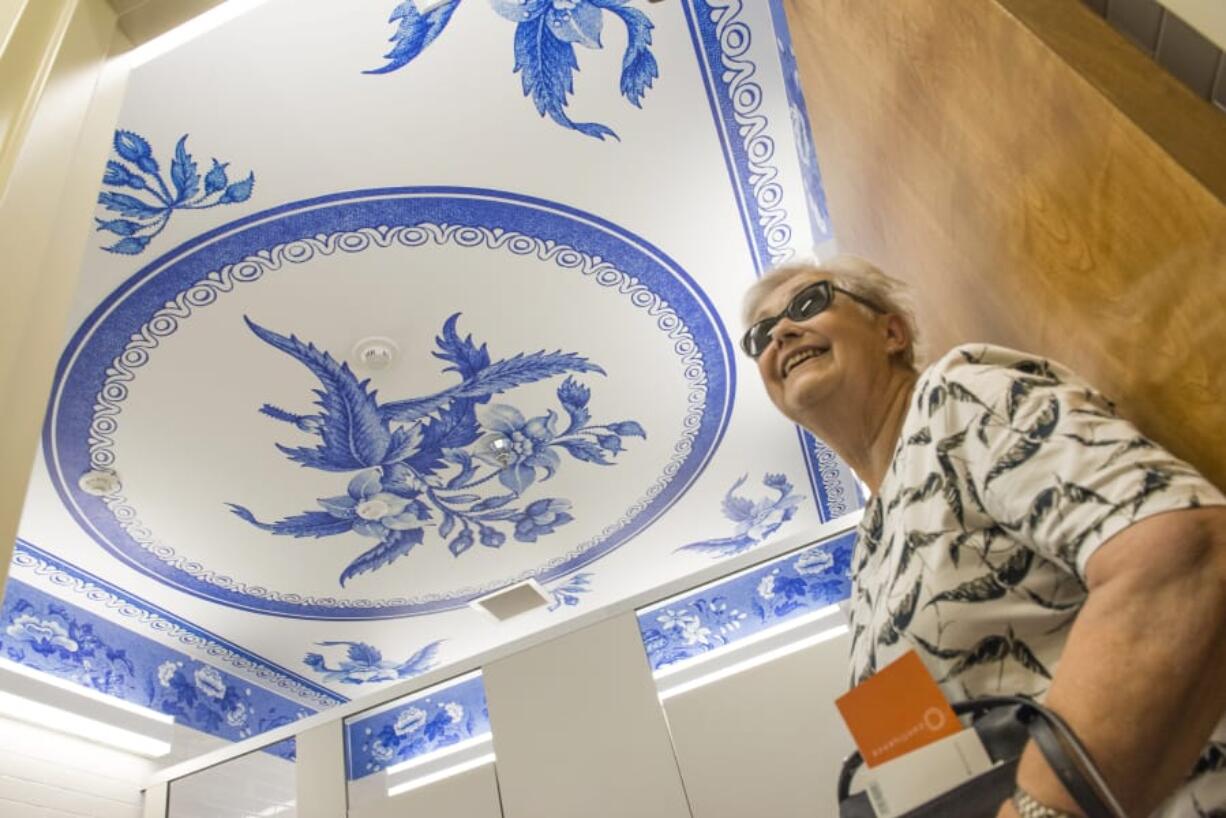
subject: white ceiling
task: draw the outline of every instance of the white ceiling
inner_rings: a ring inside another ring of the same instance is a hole
[[[780,56],[769,4],[462,0],[450,18],[401,16],[404,38],[389,44],[397,0],[275,0],[135,70],[129,84],[96,235],[84,261],[73,326],[50,405],[44,455],[36,466],[20,537],[60,559],[268,661],[349,697],[397,676],[445,664],[587,609],[623,598],[857,506],[850,472],[779,419],[735,348],[739,296],[762,265],[830,238],[802,113]],[[476,596],[528,577],[540,582],[558,605],[499,624],[465,604]],[[367,337],[389,338],[398,355],[387,369],[363,370],[351,350]],[[101,499],[79,489],[81,475],[97,469],[115,471],[122,487]],[[353,641],[379,648],[362,673],[339,671]],[[516,445],[510,466],[481,455],[492,432]],[[15,564],[13,578],[66,596],[47,576]],[[523,83],[539,79],[536,99],[526,98]]]

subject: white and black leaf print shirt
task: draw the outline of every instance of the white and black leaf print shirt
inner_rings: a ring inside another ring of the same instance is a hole
[[[1174,509],[1226,504],[1226,497],[1193,469],[1141,435],[1103,396],[1059,364],[1000,347],[972,345],[956,348],[920,375],[891,465],[880,488],[865,509],[853,560],[851,680],[854,685],[913,647],[942,686],[968,698],[999,693],[1044,696],[1074,619],[1086,598],[1085,569],[1090,556],[1114,534],[1145,517]],[[1188,818],[1226,808],[1226,723],[1222,724],[1198,766],[1199,775],[1158,815],[1171,818]]]

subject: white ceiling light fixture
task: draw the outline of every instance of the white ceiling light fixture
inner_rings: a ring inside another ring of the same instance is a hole
[[[164,756],[171,752],[174,721],[172,717],[98,692],[25,667],[5,659],[0,659],[0,714],[9,718],[151,758]]]
[[[115,472],[106,470],[93,470],[83,473],[78,481],[78,485],[83,492],[89,495],[98,497],[107,496],[117,493],[122,487],[121,481]]]
[[[356,369],[373,372],[387,370],[395,363],[399,356],[399,347],[392,339],[380,336],[375,336],[363,339],[356,343],[350,356]]]

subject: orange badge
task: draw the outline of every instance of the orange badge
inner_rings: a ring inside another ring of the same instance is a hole
[[[880,670],[873,676],[836,700],[836,704],[867,766],[873,767],[960,731],[962,727],[945,697],[916,652],[912,650]]]

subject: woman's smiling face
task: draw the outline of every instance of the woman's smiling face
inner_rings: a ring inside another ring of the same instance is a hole
[[[868,387],[878,375],[888,371],[894,346],[890,343],[889,321],[885,316],[872,314],[843,293],[836,291],[828,308],[808,319],[797,322],[784,315],[772,330],[772,340],[757,360],[759,373],[771,399],[786,416],[797,422],[830,400],[856,400],[865,396]],[[794,295],[825,277],[813,274],[798,276],[782,284],[765,298],[754,317],[754,321],[782,313]]]

